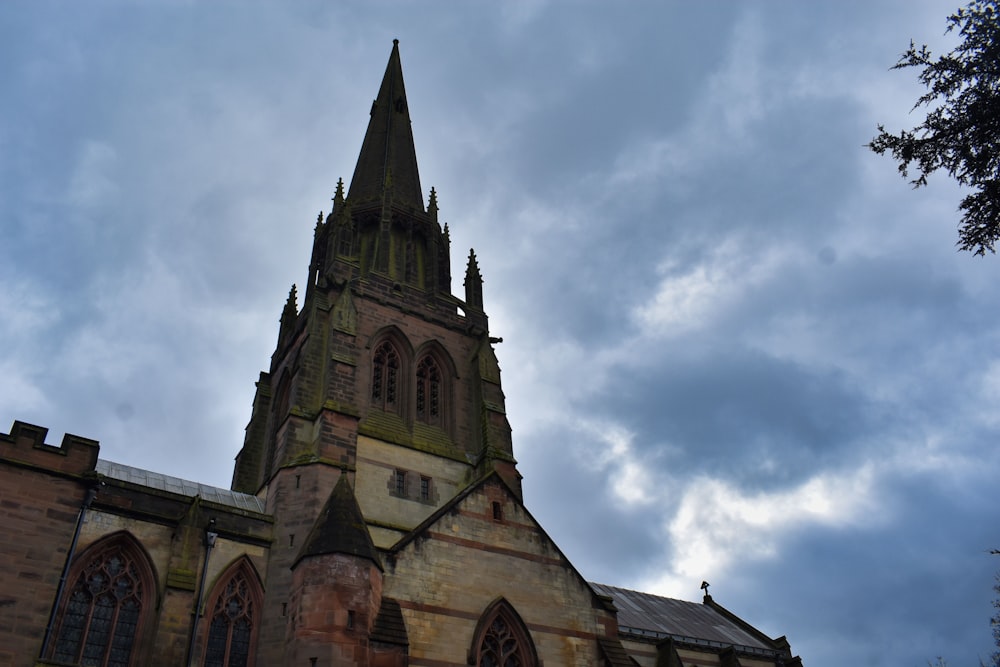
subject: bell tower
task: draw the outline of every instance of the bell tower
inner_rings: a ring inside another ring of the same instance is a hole
[[[308,535],[314,541],[317,517],[342,477],[346,477],[376,549],[387,549],[446,502],[494,470],[518,496],[521,491],[500,382],[500,372],[483,306],[483,282],[474,252],[470,252],[465,274],[465,300],[452,295],[449,230],[438,221],[438,193],[432,188],[424,206],[397,39],[391,51],[348,191],[338,180],[330,213],[317,217],[307,281],[302,293],[293,285],[281,314],[278,338],[268,371],[260,374],[244,445],[236,460],[232,489],[263,496],[274,519],[274,538],[268,567],[265,622],[261,629],[261,654],[279,660],[286,629],[279,621],[292,583],[291,570]]]

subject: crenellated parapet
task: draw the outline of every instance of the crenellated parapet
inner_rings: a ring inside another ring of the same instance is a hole
[[[98,458],[100,446],[98,441],[66,433],[59,446],[46,444],[47,428],[15,420],[8,435],[0,433],[0,459],[12,464],[44,469],[70,475],[83,475],[94,471]]]

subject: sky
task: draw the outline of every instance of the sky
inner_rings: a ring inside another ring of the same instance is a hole
[[[989,623],[1000,528],[1000,410],[1000,258],[956,251],[959,189],[942,174],[913,191],[890,160],[865,149],[880,122],[893,131],[918,125],[916,72],[889,70],[912,39],[940,53],[956,43],[943,29],[954,4],[927,1],[525,2],[57,2],[0,2],[0,418],[48,426],[50,444],[67,432],[100,440],[102,458],[228,488],[259,372],[268,367],[289,286],[305,282],[316,213],[328,211],[338,177],[349,181],[393,40],[398,37],[423,188],[436,187],[442,220],[450,225],[455,268],[474,246],[484,278],[484,299],[497,349],[527,507],[588,580],[697,601],[707,580],[714,599],[773,637],[785,634],[807,667],[924,665],[942,655],[952,667],[974,665],[992,651]]]

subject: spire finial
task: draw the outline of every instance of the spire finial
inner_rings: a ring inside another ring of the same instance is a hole
[[[483,307],[483,293],[482,295],[483,282],[474,249],[470,249],[465,278],[466,301],[467,305],[481,311]]]
[[[297,304],[297,289],[294,283],[290,289],[288,298],[285,304],[280,318],[279,335],[279,345],[293,329],[297,316],[298,311]]]
[[[437,199],[436,189],[432,186],[430,191],[429,200],[428,204],[427,211],[430,215],[433,221],[437,221],[438,206]]]
[[[333,211],[338,211],[340,206],[344,201],[344,186],[342,178],[338,178],[334,199],[332,200],[334,204]]]

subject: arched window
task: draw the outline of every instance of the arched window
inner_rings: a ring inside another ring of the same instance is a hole
[[[399,379],[400,357],[396,350],[389,341],[383,341],[375,350],[373,357],[372,390],[372,401],[374,405],[388,411],[399,412]]]
[[[245,560],[241,560],[220,579],[213,594],[209,599],[208,628],[204,667],[245,667],[252,664],[256,633],[259,622],[259,612],[261,596],[257,577]]]
[[[127,667],[138,663],[137,638],[146,612],[155,597],[154,578],[145,556],[133,538],[123,534],[103,540],[82,554],[71,571],[59,628],[51,657],[56,661],[100,667]]]
[[[423,357],[417,366],[416,374],[417,378],[416,391],[416,411],[417,419],[428,424],[435,425],[441,425],[441,375],[438,365],[432,356],[428,355]]]
[[[475,664],[480,667],[534,667],[538,664],[536,652],[526,627],[512,607],[501,598],[489,606],[481,618],[476,630],[474,648],[476,659]]]

